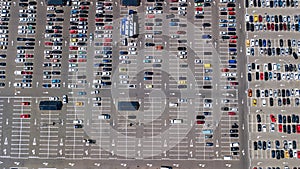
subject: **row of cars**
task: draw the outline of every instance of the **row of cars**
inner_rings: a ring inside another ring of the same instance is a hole
[[[112,3],[110,2],[102,2],[98,1],[97,3],[96,1],[96,10],[97,12],[95,16],[95,24],[96,28],[94,41],[95,49],[94,57],[96,61],[94,62],[94,66],[95,70],[94,74],[96,78],[93,83],[93,87],[96,89],[111,85],[112,65],[112,33],[113,29],[112,22],[113,18],[112,11],[114,9]],[[90,36],[90,40],[92,38],[91,34]],[[95,90],[95,93],[97,93],[97,90]]]
[[[246,0],[245,3],[245,4],[247,8],[249,7],[266,8],[281,8],[292,7],[297,8],[299,4],[298,5],[298,0]]]
[[[219,20],[220,34],[219,32],[220,40],[220,45],[225,46],[223,53],[224,53],[224,57],[222,57],[222,62],[225,63],[221,69],[221,78],[225,81],[226,85],[224,87],[225,90],[237,90],[236,85],[238,85],[238,81],[236,69],[237,67],[237,43],[238,35],[237,37],[236,10],[236,5],[235,0],[222,0],[219,4],[219,11],[220,16]],[[236,138],[239,137],[239,125],[235,122],[230,122],[232,123],[229,127],[229,134],[227,133],[225,134],[232,138],[230,138],[230,155],[238,157],[240,152],[239,143]],[[222,107],[221,105],[221,111],[222,111],[231,118],[239,115],[237,106],[236,102],[226,97],[221,100]]]
[[[64,11],[63,9],[59,7],[55,7],[51,6],[52,7],[47,7],[47,22],[45,28],[45,39],[44,46],[45,44],[44,57],[44,61],[43,65],[42,65],[44,69],[43,74],[43,79],[44,83],[41,85],[45,88],[60,88],[61,86],[61,66],[63,43],[63,38],[62,34],[63,28],[61,23],[64,21],[63,14],[64,16]]]
[[[37,3],[34,1],[31,1],[27,2],[18,3],[21,8],[19,11],[19,24],[18,28],[17,47],[17,53],[15,61],[17,65],[22,65],[23,70],[18,70],[14,71],[15,75],[22,76],[21,81],[18,81],[14,83],[14,87],[19,88],[28,88],[32,87],[33,70],[34,64],[33,62],[35,45],[35,38],[34,38],[36,27],[36,9]]]
[[[5,70],[6,64],[6,59],[7,55],[6,55],[8,43],[8,37],[9,29],[8,31],[9,16],[6,15],[9,15],[11,2],[0,2],[1,4],[0,9],[1,13],[0,22],[0,60],[0,88],[6,87],[5,86],[6,72]]]

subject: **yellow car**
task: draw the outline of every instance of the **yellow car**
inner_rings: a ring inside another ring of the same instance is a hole
[[[76,102],[76,104],[74,105],[79,106],[83,106],[83,102]]]
[[[256,13],[254,16],[254,22],[258,22],[258,15]]]
[[[287,151],[285,151],[285,158],[289,158],[289,152]]]
[[[149,84],[148,85],[147,83],[146,88],[149,89],[153,88],[153,85]]]
[[[252,100],[252,105],[255,106],[257,105],[257,100],[255,99]]]
[[[249,47],[250,45],[250,40],[246,40],[246,46]]]
[[[119,68],[119,71],[122,72],[127,72],[129,70],[126,68]]]
[[[73,38],[72,37],[71,42],[77,42],[79,40],[77,38]]]
[[[179,79],[178,84],[186,84],[186,80],[180,80]]]

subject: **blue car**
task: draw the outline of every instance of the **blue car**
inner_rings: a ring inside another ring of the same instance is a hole
[[[75,9],[74,8],[71,12],[71,14],[75,14],[79,13],[79,11]]]
[[[204,79],[205,80],[211,80],[213,78],[205,76]]]
[[[144,77],[144,80],[152,80],[152,77]]]
[[[172,26],[178,26],[178,23],[174,22],[170,22],[169,25]]]
[[[78,95],[86,95],[86,92],[84,91],[80,91],[82,92],[78,92]]]
[[[105,59],[101,61],[104,63],[109,63],[113,61],[109,59]]]
[[[95,66],[93,67],[103,67],[105,65],[102,63],[97,63],[93,65]]]
[[[58,79],[54,79],[53,78],[52,83],[60,83],[60,80]]]
[[[77,37],[87,37],[87,35],[85,34],[78,34]]]
[[[227,20],[223,19],[218,20],[221,22],[219,23],[227,23]]]
[[[45,88],[50,88],[51,86],[51,84],[43,84],[42,86]]]

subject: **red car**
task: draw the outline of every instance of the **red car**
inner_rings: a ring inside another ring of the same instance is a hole
[[[201,121],[199,120],[195,122],[198,124],[205,124],[205,121]]]
[[[275,27],[274,23],[272,23],[271,26],[271,30],[274,31]]]
[[[283,28],[286,32],[287,28],[287,27],[286,23],[283,23]]]
[[[279,124],[278,127],[278,131],[281,132],[282,132],[282,124]]]
[[[105,38],[104,41],[107,42],[112,42],[112,38]]]
[[[186,34],[186,32],[184,31],[177,31],[177,34]]]
[[[276,119],[274,115],[272,114],[271,113],[270,118],[272,122],[276,122]]]
[[[79,21],[87,21],[87,18],[79,18]]]
[[[76,46],[70,46],[69,49],[72,50],[78,50],[78,47]]]
[[[259,15],[259,22],[262,22],[262,18],[263,19],[261,15]]]
[[[236,115],[236,113],[234,112],[228,112],[228,115]]]
[[[20,118],[30,118],[30,114],[22,114],[21,113]]]
[[[234,36],[230,36],[230,39],[237,39],[239,37],[235,35]]]
[[[233,15],[237,14],[233,11],[228,12],[229,15]]]
[[[267,23],[267,29],[270,30],[271,28],[271,27],[270,23]]]
[[[203,8],[202,7],[198,7],[194,9],[197,11],[203,11]]]
[[[178,0],[169,0],[172,2],[178,2]]]
[[[70,32],[69,30],[70,34],[77,34],[79,32],[76,30],[70,30]]]
[[[113,28],[113,26],[107,25],[103,27],[105,28],[103,29],[108,30],[112,30]]]
[[[152,30],[152,27],[150,26],[146,26],[145,29],[148,30]]]
[[[297,133],[300,133],[300,127],[299,123],[296,127],[297,129]]]
[[[163,48],[163,46],[162,45],[158,45],[157,47],[156,45],[156,50],[162,50]]]
[[[62,33],[62,31],[58,29],[54,29],[54,33]]]
[[[21,74],[33,74],[33,72],[28,71],[24,71],[24,73],[22,70]]]
[[[88,60],[84,59],[78,59],[78,62],[86,62]]]
[[[22,102],[22,105],[30,105],[30,102]]]
[[[54,44],[51,42],[45,42],[45,46],[46,45],[52,46]]]
[[[77,62],[77,59],[69,59],[69,62]]]
[[[230,85],[238,85],[238,82],[230,82]]]
[[[110,43],[103,43],[103,46],[112,46],[112,44]]]
[[[103,18],[96,18],[95,21],[98,22],[103,22]]]
[[[149,14],[148,13],[147,18],[155,18],[155,15],[151,14]]]
[[[229,69],[228,68],[224,68],[220,70],[223,72],[229,72]]]
[[[33,54],[27,54],[26,52],[25,57],[26,58],[33,58]]]
[[[237,41],[234,39],[232,39],[228,42],[232,43],[236,43]]]
[[[87,6],[80,6],[80,9],[83,9],[81,10],[85,9],[89,9],[89,7]]]
[[[228,11],[235,11],[235,8],[231,7],[230,8],[229,6]]]
[[[260,72],[260,80],[263,80],[264,79],[264,75],[263,72]]]
[[[300,151],[297,151],[297,156],[299,160],[300,158]]]

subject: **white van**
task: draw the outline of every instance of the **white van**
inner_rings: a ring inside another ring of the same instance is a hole
[[[230,156],[224,156],[224,160],[232,160],[232,157]]]
[[[172,124],[182,124],[183,123],[183,119],[171,119],[170,122]]]
[[[14,74],[17,75],[22,75],[22,71],[14,71]]]
[[[170,107],[178,107],[178,103],[171,103],[170,101],[169,106]]]
[[[98,120],[99,119],[101,120],[110,119],[110,115],[108,114],[102,114],[98,116]]]

